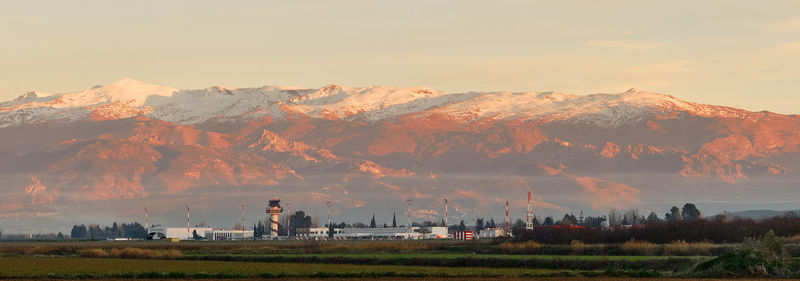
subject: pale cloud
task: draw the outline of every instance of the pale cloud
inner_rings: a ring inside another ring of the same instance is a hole
[[[792,18],[790,19],[782,19],[769,21],[761,25],[770,30],[779,30],[800,31],[800,18]]]
[[[698,66],[697,64],[691,61],[683,60],[677,60],[675,61],[670,61],[651,63],[640,65],[631,66],[626,69],[628,72],[653,74],[660,73],[688,73],[694,71]]]
[[[622,49],[635,50],[643,50],[660,48],[665,45],[662,43],[640,43],[619,41],[607,40],[602,40],[600,41],[588,41],[584,42],[585,45],[597,47],[618,48]]]
[[[783,56],[789,56],[800,55],[800,41],[790,42],[782,43],[776,46],[769,51],[772,55]]]
[[[574,179],[583,186],[590,195],[591,201],[588,203],[596,210],[604,210],[610,208],[617,208],[621,209],[627,206],[636,205],[640,204],[639,196],[640,191],[634,187],[623,184],[590,177],[578,177]]]

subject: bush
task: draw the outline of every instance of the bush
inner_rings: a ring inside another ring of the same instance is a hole
[[[582,241],[578,240],[572,240],[570,244],[570,247],[574,255],[580,255],[584,252],[585,246],[585,245]]]
[[[788,256],[783,244],[775,235],[771,230],[760,239],[749,238],[738,248],[723,254],[716,258],[700,264],[695,270],[698,274],[709,276],[730,276],[739,277],[743,276],[760,277],[787,277],[791,275],[795,269],[791,264],[791,258]]]
[[[535,241],[527,241],[523,242],[504,242],[499,245],[500,249],[501,249],[505,252],[516,253],[534,253],[538,249],[542,247],[541,244]]]
[[[88,258],[102,258],[110,256],[107,252],[101,249],[94,248],[92,249],[86,249],[79,252],[79,256],[81,257]]]
[[[109,254],[109,256],[117,258],[144,259],[175,259],[181,256],[181,253],[177,250],[172,249],[166,250],[157,250],[134,248],[127,247],[122,249],[112,249]]]
[[[649,255],[653,254],[658,245],[642,240],[631,239],[622,244],[622,249],[626,254],[640,255]]]
[[[689,243],[685,241],[681,240],[676,240],[678,241],[673,241],[668,244],[664,246],[663,255],[676,256],[701,255],[709,255],[714,245],[708,242],[703,242]]]

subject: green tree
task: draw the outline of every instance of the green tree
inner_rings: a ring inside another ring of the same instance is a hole
[[[554,224],[554,221],[552,217],[548,216],[549,217],[546,217],[543,223],[544,226],[550,226]]]
[[[396,213],[393,213],[392,227],[395,228],[397,228],[396,215]]]
[[[497,226],[493,218],[492,217],[487,225],[487,228],[496,228]]]
[[[694,221],[702,218],[702,215],[700,211],[695,205],[695,204],[690,203],[686,203],[683,207],[681,211],[682,215],[682,218],[687,221]]]
[[[673,206],[668,213],[665,214],[665,221],[670,222],[676,222],[681,220],[682,218],[681,211],[677,206]]]
[[[377,227],[374,213],[372,214],[372,218],[370,222],[370,226],[368,227],[372,228],[376,228]]]
[[[565,214],[561,221],[560,220],[559,224],[564,225],[577,225],[577,219],[574,215],[570,214]]]
[[[89,236],[88,230],[86,226],[84,225],[74,225],[71,231],[71,238],[75,239],[88,238]]]
[[[312,224],[312,217],[306,214],[304,211],[301,210],[296,212],[290,218],[291,223],[290,228],[290,235],[295,236],[298,228],[310,228]]]
[[[480,233],[484,228],[484,220],[483,218],[480,218],[476,219],[475,229],[476,233]]]
[[[651,212],[648,217],[647,220],[648,223],[659,223],[661,220],[657,215],[655,212]]]
[[[106,237],[105,232],[101,229],[99,225],[93,224],[92,224],[88,227],[90,239],[92,240],[101,239],[105,239]]]

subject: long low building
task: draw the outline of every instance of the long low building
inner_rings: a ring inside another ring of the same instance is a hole
[[[447,238],[447,227],[412,227],[411,229],[407,228],[334,228],[333,237],[345,239],[428,239]],[[304,239],[324,239],[328,237],[328,227],[321,227],[319,228],[297,228],[297,237]]]
[[[182,240],[193,240],[195,232],[199,237],[204,237],[206,232],[214,229],[207,227],[171,227],[157,226],[149,228],[148,239],[157,239],[176,238]]]
[[[254,230],[244,230],[222,229],[214,229],[205,232],[205,236],[204,236],[206,240],[242,240],[253,239],[254,235]]]
[[[186,227],[169,227],[157,226],[149,229],[148,239],[167,239],[194,240],[196,235],[205,240],[238,240],[253,239],[255,231],[251,230],[216,229],[209,227],[191,227],[187,229]]]

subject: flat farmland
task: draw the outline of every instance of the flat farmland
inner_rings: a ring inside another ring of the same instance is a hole
[[[393,276],[418,277],[518,277],[566,274],[571,272],[539,269],[505,268],[499,269],[466,267],[458,268],[451,268],[416,266],[315,264],[301,263],[267,263],[211,261],[157,260],[146,259],[84,258],[13,257],[1,257],[0,262],[0,278],[87,278],[120,277],[138,278],[157,277],[185,278],[198,277],[232,277],[236,278],[279,277],[389,277]]]

